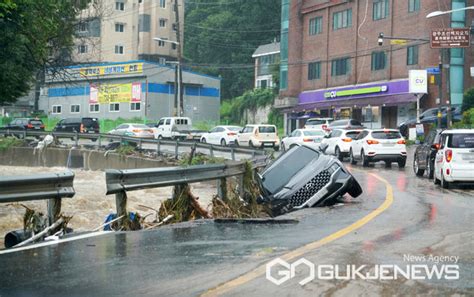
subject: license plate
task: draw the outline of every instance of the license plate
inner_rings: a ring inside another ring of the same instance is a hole
[[[391,143],[383,143],[382,146],[387,147],[392,147],[395,145]]]
[[[313,141],[316,143],[321,143],[321,139],[314,139]]]
[[[34,127],[34,129],[39,130],[41,128],[39,127]]]
[[[463,154],[462,157],[463,160],[469,161],[474,160],[474,155],[468,154]]]
[[[265,143],[262,145],[267,146],[273,146],[273,143]]]

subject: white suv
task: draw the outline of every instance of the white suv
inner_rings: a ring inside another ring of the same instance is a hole
[[[362,130],[355,130],[333,129],[329,134],[325,136],[322,142],[328,145],[327,149],[325,151],[326,154],[330,154],[334,155],[341,161],[343,161],[344,157],[348,157],[350,150],[352,141],[357,137]]]
[[[386,165],[390,166],[392,162],[397,162],[400,168],[405,167],[407,155],[406,146],[406,142],[398,130],[392,129],[383,129],[369,130],[365,129],[358,135],[356,139],[351,142],[350,157],[351,164],[355,165],[359,159],[361,161],[364,167],[368,166],[370,162],[385,161]]]
[[[313,130],[322,130],[327,131],[329,124],[335,119],[331,118],[311,118],[307,120],[305,124],[304,129]]]
[[[434,173],[434,183],[436,184],[441,183],[442,188],[449,188],[450,182],[474,182],[474,129],[460,129],[456,130],[447,130],[442,132],[440,139],[440,148],[437,153],[435,158]]]
[[[277,134],[277,129],[275,125],[246,125],[240,132],[237,136],[237,140],[236,145],[240,146],[261,147],[273,147],[275,151],[278,151],[280,147],[280,140]]]

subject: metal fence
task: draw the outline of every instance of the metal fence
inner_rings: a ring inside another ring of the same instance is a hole
[[[252,158],[266,154],[265,150],[261,149],[245,148],[230,146],[223,146],[197,142],[193,141],[167,140],[131,137],[118,135],[106,134],[69,133],[63,132],[50,132],[38,131],[20,130],[0,129],[0,135],[3,136],[14,135],[19,138],[34,137],[38,137],[50,135],[58,139],[72,139],[77,147],[80,139],[87,139],[92,141],[89,145],[100,147],[102,146],[104,141],[119,141],[120,143],[127,142],[136,144],[138,148],[142,149],[144,144],[152,144],[153,149],[159,154],[164,152],[169,153],[174,153],[175,157],[177,158],[179,154],[179,148],[193,148],[206,150],[208,155],[214,157],[215,153],[216,152],[230,153],[230,157],[227,159],[236,160],[236,154],[245,155]],[[171,151],[165,147],[173,147]]]

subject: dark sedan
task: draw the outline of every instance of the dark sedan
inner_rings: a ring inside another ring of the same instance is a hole
[[[12,120],[9,124],[4,127],[5,129],[16,130],[29,130],[40,131],[44,131],[45,126],[41,120],[40,119],[30,118],[17,118]]]
[[[357,181],[348,171],[341,162],[333,156],[323,154],[321,151],[303,145],[292,148],[282,155],[264,170],[260,177],[260,183],[262,196],[258,199],[260,203],[264,203],[268,205],[273,216],[281,215],[290,211],[306,207],[319,206],[334,202],[338,198],[348,192],[352,197],[357,197],[362,193],[362,189]]]
[[[414,171],[417,176],[423,176],[426,170],[429,179],[433,178],[434,163],[437,151],[440,147],[440,135],[443,130],[439,129],[432,129],[429,133],[425,139],[425,141],[418,146],[415,151],[414,156],[414,160],[413,167]]]

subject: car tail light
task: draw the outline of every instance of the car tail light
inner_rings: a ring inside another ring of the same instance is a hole
[[[229,136],[233,136],[238,135],[234,132],[228,132],[227,135]]]
[[[367,144],[371,145],[378,144],[379,144],[379,142],[375,140],[367,140]]]
[[[446,175],[450,175],[450,173],[451,173],[449,168],[447,169],[446,170]]]
[[[453,155],[452,150],[448,150],[450,149],[446,150],[445,154],[446,162],[449,162],[447,163],[451,162]]]
[[[306,142],[313,142],[313,139],[309,138],[304,138],[303,141]]]
[[[325,124],[323,124],[322,127],[323,130],[326,130],[327,129],[327,125]]]
[[[84,126],[82,123],[80,126],[80,133],[84,133],[85,131]]]
[[[43,124],[39,127],[41,128],[45,128],[45,125]]]
[[[139,129],[133,129],[132,132],[137,133],[141,132],[141,130]]]
[[[33,128],[33,125],[31,124],[27,124],[27,128]]]
[[[433,143],[433,148],[437,150],[441,149],[440,148],[440,144],[438,143],[434,144]]]
[[[397,144],[401,144],[405,145],[406,143],[406,142],[403,138],[401,141],[400,139],[397,143]]]
[[[342,141],[345,142],[350,142],[353,140],[350,138],[343,138]]]

